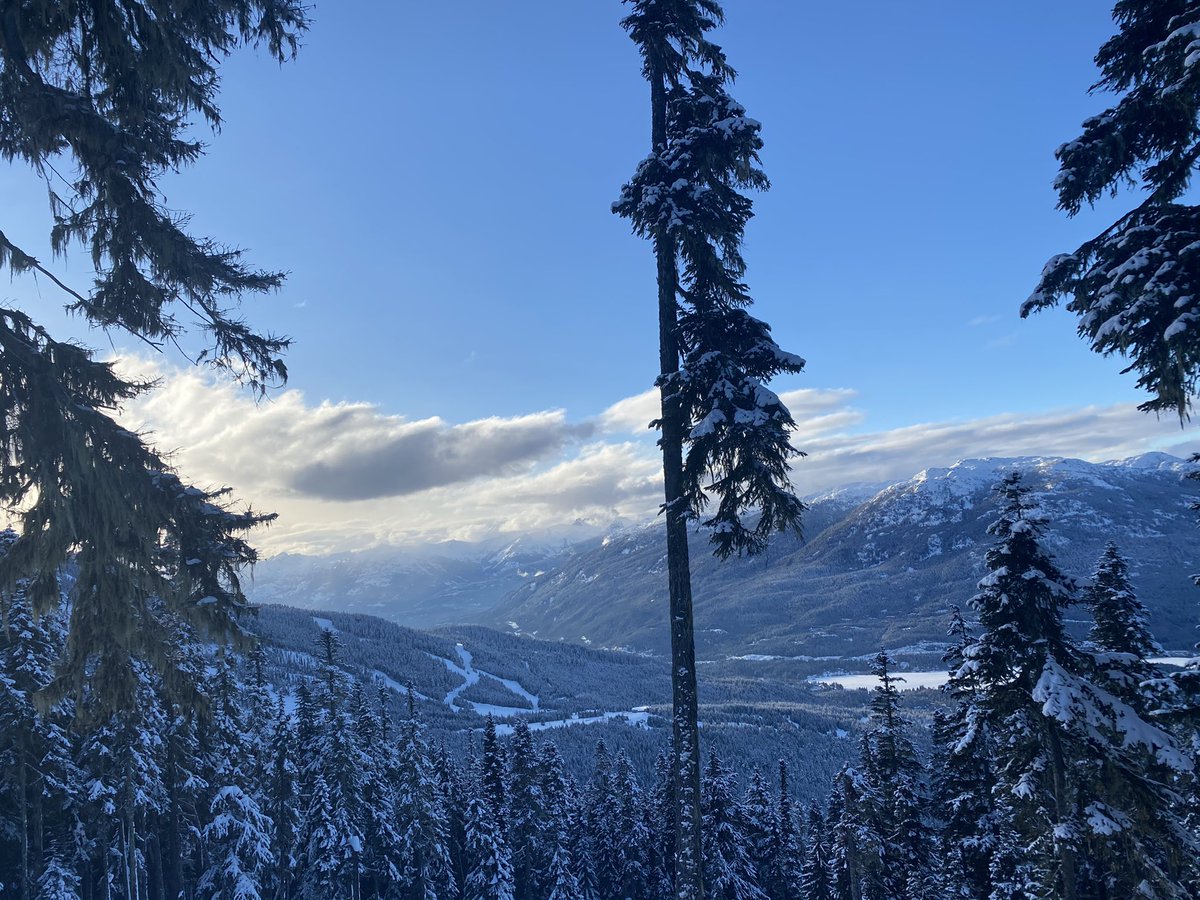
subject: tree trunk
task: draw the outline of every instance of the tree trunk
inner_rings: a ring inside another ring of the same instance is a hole
[[[19,897],[23,900],[30,900],[30,888],[33,878],[28,815],[28,797],[29,793],[26,743],[23,735],[17,746],[16,753],[18,777],[16,791],[16,796],[19,812],[21,871],[18,882],[19,886]]]
[[[693,615],[687,528],[687,511],[683,498],[683,417],[675,385],[661,384],[661,444],[663,457],[672,666],[673,730],[677,759],[674,767],[676,836],[675,871],[675,892],[678,900],[700,900],[703,896],[700,796],[700,757],[698,733],[698,708]],[[660,373],[665,379],[679,372],[679,352],[677,338],[677,271],[674,241],[660,231],[653,239],[657,264],[660,360]],[[666,146],[667,95],[662,76],[655,71],[650,79],[652,96],[652,143],[657,152]]]
[[[163,867],[164,895],[172,900],[182,897],[184,885],[182,856],[183,852],[182,819],[180,808],[179,787],[180,775],[177,764],[175,742],[172,738],[167,745],[168,810],[166,834],[163,843],[162,852],[165,856]]]
[[[1065,825],[1069,817],[1070,803],[1067,795],[1065,765],[1061,743],[1053,725],[1047,724],[1046,730],[1051,751],[1051,760],[1053,787],[1055,798],[1057,825]],[[1061,892],[1062,900],[1076,900],[1077,896],[1075,861],[1075,850],[1065,841],[1056,841],[1059,856]]]

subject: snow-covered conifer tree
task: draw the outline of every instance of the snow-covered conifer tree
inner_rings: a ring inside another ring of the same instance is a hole
[[[830,866],[830,848],[826,832],[826,823],[819,806],[814,802],[809,807],[806,823],[805,850],[800,880],[800,888],[795,894],[804,900],[834,900]]]
[[[577,859],[574,850],[573,832],[575,825],[577,802],[575,787],[565,770],[562,759],[554,743],[546,742],[541,746],[538,773],[544,815],[536,837],[538,848],[533,857],[540,872],[545,872],[547,877],[539,879],[542,885],[542,896],[564,900],[583,900],[585,879],[580,878],[581,860]]]
[[[873,822],[873,811],[876,801],[871,792],[871,785],[862,773],[852,767],[844,766],[835,777],[828,815],[830,883],[834,900],[871,900],[887,896],[881,872],[883,844]]]
[[[219,900],[256,900],[266,897],[274,860],[271,853],[272,823],[263,812],[254,793],[259,786],[252,783],[254,762],[245,752],[250,740],[238,701],[241,687],[236,681],[232,662],[223,651],[219,656],[213,690],[215,704],[211,733],[213,739],[208,779],[212,794],[202,830],[207,865],[197,881],[197,891],[203,896]]]
[[[1178,878],[1168,846],[1195,843],[1170,813],[1172,797],[1163,774],[1187,778],[1192,765],[1168,734],[1141,718],[1136,710],[1094,679],[1093,667],[1063,627],[1063,608],[1074,599],[1074,585],[1062,575],[1041,542],[1045,521],[1015,472],[997,486],[1002,512],[988,530],[997,542],[985,554],[986,573],[972,602],[980,617],[981,634],[963,650],[958,676],[972,688],[962,696],[961,721],[969,731],[958,739],[960,745],[983,729],[994,768],[995,827],[1017,836],[1016,850],[1007,846],[1005,860],[993,860],[991,870],[1017,873],[1041,892],[1055,892],[1066,900],[1089,895],[1097,889],[1095,861],[1102,855],[1115,854],[1121,874],[1166,896],[1174,896]]]
[[[540,875],[545,874],[547,861],[540,858],[546,847],[540,843],[541,827],[547,816],[542,790],[538,758],[528,724],[523,719],[516,723],[508,749],[509,789],[508,836],[513,852],[514,883],[517,896],[536,896],[540,889]]]
[[[310,710],[314,722],[307,726],[302,710],[300,728],[313,728],[312,742],[305,746],[302,780],[303,807],[298,857],[301,871],[301,893],[307,899],[335,895],[357,900],[360,894],[364,846],[362,809],[363,763],[357,744],[357,735],[345,707],[345,676],[338,666],[340,642],[332,631],[323,629],[317,640],[321,669],[320,711]]]
[[[617,804],[613,784],[613,768],[612,759],[605,741],[599,740],[595,748],[593,774],[582,799],[586,844],[583,852],[589,861],[590,877],[598,894],[604,896],[616,893],[622,877],[618,850],[620,839],[616,832],[618,815]]]
[[[976,717],[968,720],[967,715],[978,711],[973,703],[976,681],[974,667],[965,665],[964,651],[974,642],[959,606],[953,606],[948,634],[952,642],[943,657],[950,676],[941,691],[954,703],[949,710],[935,712],[932,732],[933,750],[931,786],[936,817],[940,820],[939,876],[944,893],[953,897],[986,896],[990,881],[991,857],[997,841],[991,791],[995,781],[988,744],[988,726]]]
[[[862,765],[874,799],[874,826],[883,849],[883,880],[889,896],[913,898],[924,896],[931,873],[931,836],[922,818],[923,794],[921,767],[909,734],[910,724],[900,711],[900,698],[896,682],[903,680],[891,674],[892,660],[884,649],[872,660],[871,671],[880,682],[872,692],[870,704],[870,725],[863,739],[867,749]]]
[[[788,768],[785,761],[781,759],[778,765],[778,800],[772,818],[773,831],[770,837],[770,846],[764,868],[760,867],[759,876],[760,885],[772,900],[800,896],[804,858],[801,838],[798,831],[790,793]]]
[[[385,826],[397,830],[397,864],[404,897],[453,899],[456,889],[453,868],[446,800],[438,779],[410,687],[408,716],[401,726],[398,754],[395,763],[392,790],[394,798],[393,822]]]
[[[706,36],[724,17],[717,0],[629,0],[632,10],[622,23],[638,46],[651,90],[652,149],[614,205],[614,211],[631,220],[635,232],[653,241],[658,271],[660,426],[664,473],[672,658],[677,824],[675,892],[682,898],[702,896],[700,776],[694,637],[687,526],[715,498],[715,509],[706,520],[717,555],[760,551],[773,531],[797,527],[804,506],[790,490],[787,461],[797,453],[788,442],[793,418],[765,382],[777,373],[801,371],[803,360],[778,348],[767,325],[746,312],[750,299],[740,245],[753,206],[742,189],[767,187],[767,179],[758,167],[759,126],[725,90],[734,73],[720,48]]]
[[[467,776],[451,761],[446,745],[440,743],[435,756],[435,777],[439,795],[446,815],[447,845],[450,857],[453,884],[459,889],[464,884],[468,870],[466,851],[466,818],[469,788]]]
[[[489,714],[486,719],[482,743],[482,753],[479,766],[480,790],[483,798],[502,833],[507,835],[508,824],[507,758],[504,747],[499,742],[493,717]]]
[[[758,883],[758,876],[751,858],[744,813],[736,797],[736,780],[734,775],[723,767],[715,753],[710,753],[704,776],[703,852],[705,888],[708,896],[722,900],[767,900]]]
[[[351,689],[349,715],[354,737],[350,750],[355,754],[358,771],[358,807],[356,816],[363,836],[362,862],[362,891],[367,896],[380,893],[401,880],[402,862],[400,829],[403,821],[396,816],[395,772],[397,768],[396,748],[383,740],[383,727],[373,699],[368,698],[365,684],[356,679]]]
[[[612,775],[613,819],[613,849],[615,865],[620,879],[616,886],[620,897],[647,897],[651,889],[648,855],[651,834],[646,824],[644,797],[627,753],[623,749],[618,752]]]
[[[655,780],[648,802],[650,837],[649,866],[656,896],[669,897],[674,896],[675,818],[675,804],[673,798],[673,768],[670,757],[672,751],[670,747],[658,755],[655,766]]]
[[[481,792],[470,798],[466,818],[466,850],[469,868],[463,891],[463,900],[515,900],[510,848],[497,822],[491,804],[482,797]]]
[[[777,861],[779,825],[776,819],[776,811],[767,783],[760,770],[756,768],[751,774],[741,806],[743,814],[747,852],[754,867],[760,887],[769,898],[771,894],[767,887],[767,875],[775,870]]]
[[[1095,59],[1102,73],[1097,87],[1121,95],[1114,106],[1084,121],[1082,134],[1057,148],[1060,169],[1054,185],[1060,208],[1071,214],[1128,184],[1138,184],[1145,196],[1136,207],[1076,250],[1050,259],[1034,292],[1021,309],[1023,316],[1068,298],[1067,308],[1078,315],[1078,331],[1098,353],[1120,353],[1139,376],[1137,384],[1151,394],[1142,409],[1187,414],[1200,372],[1200,206],[1184,203],[1200,149],[1200,81],[1197,77],[1200,4],[1192,0],[1119,0],[1113,9],[1119,32],[1102,45]]]
[[[65,636],[61,615],[36,617],[23,588],[0,597],[0,799],[0,858],[4,857],[7,844],[15,842],[18,865],[13,873],[0,878],[16,896],[28,899],[48,862],[45,846],[70,833],[71,809],[82,795],[72,758],[69,739],[62,727],[66,720],[62,703],[45,713],[38,709],[35,697],[51,683]],[[12,532],[0,533],[0,552],[4,552],[16,538]],[[59,857],[59,867],[66,871],[67,861]],[[61,810],[64,821],[59,821],[54,813]]]
[[[287,711],[284,698],[280,696],[269,723],[266,780],[261,787],[264,798],[264,808],[273,824],[271,846],[273,875],[271,882],[274,896],[289,896],[296,863],[296,839],[299,829],[298,821],[300,800],[298,793],[299,773],[296,760],[292,718]]]

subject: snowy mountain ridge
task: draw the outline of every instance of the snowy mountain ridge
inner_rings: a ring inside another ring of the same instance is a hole
[[[1197,518],[1188,507],[1198,492],[1184,477],[1191,467],[1183,460],[1159,453],[1103,463],[1053,457],[965,459],[949,467],[927,469],[859,501],[855,493],[832,493],[811,502],[805,525],[806,541],[780,534],[762,558],[714,563],[700,534],[693,539],[693,566],[700,651],[711,656],[839,656],[942,639],[949,605],[966,606],[982,570],[988,525],[995,517],[992,487],[1014,468],[1022,471],[1047,520],[1047,542],[1066,571],[1082,583],[1088,577],[1106,540],[1115,540],[1131,561],[1136,585],[1155,617],[1153,624],[1160,640],[1175,650],[1190,647],[1197,622],[1197,598],[1189,577],[1200,561],[1195,550]],[[513,623],[526,634],[665,653],[663,618],[665,547],[659,530],[612,538],[603,546],[580,552],[553,571],[524,583],[495,610],[491,624]]]
[[[1132,559],[1139,589],[1156,613],[1160,639],[1176,650],[1191,646],[1196,603],[1188,576],[1200,563],[1193,550],[1198,519],[1187,507],[1200,488],[1183,479],[1190,464],[1164,453],[1149,453],[1129,459],[1097,463],[1060,457],[971,458],[947,467],[932,467],[896,483],[851,485],[808,498],[804,542],[790,535],[776,536],[764,557],[715,565],[700,534],[692,539],[701,640],[720,655],[756,654],[834,656],[867,653],[889,634],[895,647],[942,638],[944,611],[952,602],[965,607],[982,564],[986,524],[993,518],[991,487],[1013,468],[1023,470],[1049,521],[1048,541],[1072,575],[1085,579],[1104,540],[1115,539]],[[505,536],[484,543],[452,542],[415,547],[383,548],[325,557],[281,556],[259,563],[251,593],[256,602],[368,613],[414,627],[474,622],[545,637],[650,652],[663,652],[662,603],[666,555],[659,523],[617,523],[607,528],[579,522],[553,533]],[[880,618],[865,625],[857,621],[864,610],[875,610]]]

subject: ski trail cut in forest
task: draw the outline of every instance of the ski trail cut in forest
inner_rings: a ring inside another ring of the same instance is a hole
[[[463,679],[462,683],[447,693],[442,702],[451,710],[457,713],[462,709],[457,699],[463,691],[479,682],[482,676],[493,679],[511,692],[528,702],[531,708],[519,707],[507,707],[464,700],[463,703],[467,705],[477,714],[483,716],[490,715],[503,718],[525,715],[539,711],[540,701],[539,696],[528,691],[518,682],[475,669],[473,665],[473,656],[461,643],[457,643],[455,648],[460,660],[460,664],[444,657],[428,654],[431,658],[440,660],[449,670]]]

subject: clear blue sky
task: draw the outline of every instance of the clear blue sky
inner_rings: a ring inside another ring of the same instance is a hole
[[[239,53],[224,67],[224,128],[196,168],[166,182],[170,205],[194,212],[194,230],[246,247],[257,264],[291,271],[285,292],[253,307],[251,321],[295,337],[290,382],[314,399],[366,401],[405,417],[439,415],[453,422],[560,407],[581,419],[651,385],[656,363],[653,269],[649,250],[608,207],[648,146],[648,100],[634,47],[617,24],[623,8],[616,0],[440,3],[328,1],[316,5],[312,29],[297,60],[281,68],[254,53]],[[764,163],[774,190],[759,197],[748,237],[749,284],[781,344],[810,360],[807,374],[778,387],[853,388],[873,430],[911,423],[1136,399],[1131,378],[1083,347],[1067,314],[1051,313],[1023,323],[1015,314],[1046,259],[1100,230],[1121,204],[1071,222],[1054,209],[1052,150],[1107,101],[1085,93],[1096,74],[1091,57],[1113,29],[1108,2],[865,2],[857,4],[730,0],[720,40],[741,76],[733,92],[764,125]],[[25,170],[0,173],[6,232],[36,249],[45,247],[45,192]],[[0,293],[40,307],[58,301],[52,289],[15,281]]]

